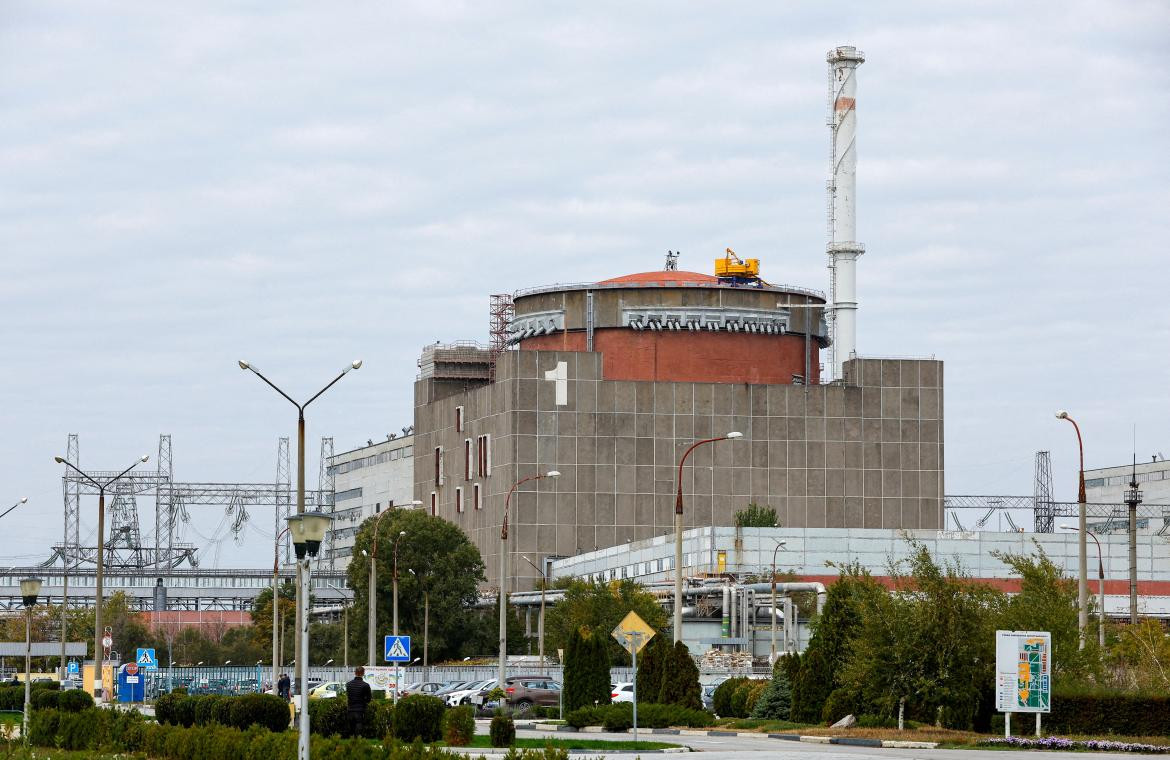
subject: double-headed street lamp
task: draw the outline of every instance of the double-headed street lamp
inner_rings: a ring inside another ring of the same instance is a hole
[[[299,678],[301,709],[299,728],[298,760],[309,760],[309,728],[308,678],[309,632],[307,603],[311,581],[311,559],[317,556],[320,545],[333,519],[330,514],[314,511],[291,516],[287,520],[296,555],[299,581],[297,598],[298,618],[302,623],[298,631],[299,652],[297,658]]]
[[[1084,647],[1088,622],[1087,559],[1087,514],[1084,466],[1083,440],[1079,426],[1067,411],[1060,410],[1056,412],[1056,418],[1066,420],[1072,424],[1076,432],[1079,452],[1078,511],[1078,555],[1079,561],[1078,584],[1078,603],[1079,607],[1078,622],[1080,635],[1079,646]]]
[[[42,582],[40,578],[30,577],[20,580],[21,595],[26,611],[26,644],[24,706],[23,712],[22,735],[26,744],[28,743],[29,729],[29,718],[31,710],[31,630],[32,608],[37,602],[37,598],[41,590]]]
[[[734,440],[742,437],[742,432],[732,431],[723,436],[701,440],[694,443],[685,451],[680,460],[678,468],[678,483],[675,510],[675,578],[674,611],[674,642],[681,641],[682,618],[683,554],[683,516],[684,510],[682,477],[683,467],[690,454],[698,447],[705,444],[723,440]]]
[[[1099,573],[1099,628],[1098,637],[1099,645],[1103,650],[1105,643],[1105,577],[1101,547],[1097,536],[1091,531],[1086,530],[1087,535],[1093,539],[1096,545],[1098,555]],[[1060,530],[1071,531],[1076,531],[1078,528],[1066,525],[1062,525]]]
[[[139,459],[117,475],[102,484],[70,462],[59,456],[54,458],[58,464],[63,464],[73,470],[96,487],[99,491],[95,580],[95,650],[94,654],[95,666],[94,689],[99,700],[104,702],[106,691],[103,680],[104,652],[102,641],[104,632],[103,621],[104,537],[105,507],[105,495],[106,489],[124,476],[139,464],[149,462],[149,455],[142,455]],[[65,640],[66,632],[64,625],[64,609],[67,605],[67,599],[63,599],[63,614],[62,639]],[[68,570],[68,557],[63,555],[63,564],[66,574]]]
[[[545,674],[545,655],[544,642],[545,628],[544,624],[545,616],[545,611],[546,591],[548,583],[547,574],[540,568],[526,555],[521,555],[523,559],[539,573],[542,579],[540,609],[538,623],[539,656],[541,665],[541,675]]]
[[[774,540],[776,543],[773,553],[772,563],[771,584],[771,657],[770,662],[774,665],[777,657],[776,646],[776,641],[777,629],[776,625],[777,601],[776,595],[777,591],[776,572],[777,552],[786,545],[786,540]],[[786,632],[788,629],[789,622],[786,618]],[[786,652],[787,650],[787,640],[786,642]]]
[[[27,502],[27,497],[22,497],[20,500],[2,513],[0,513],[0,519],[6,515],[17,507]]]
[[[556,478],[560,476],[560,472],[556,470],[551,470],[546,473],[528,476],[515,482],[508,491],[505,500],[501,532],[499,566],[499,650],[498,685],[501,690],[506,689],[507,633],[507,619],[506,615],[507,593],[508,529],[508,518],[510,497],[520,485],[527,482],[547,478]],[[501,705],[506,705],[506,699],[501,698]]]
[[[352,370],[360,369],[363,360],[355,360],[319,391],[302,404],[295,401],[286,393],[261,373],[251,363],[239,359],[238,364],[241,370],[250,371],[296,407],[298,412],[297,463],[297,500],[296,511],[298,515],[304,513],[305,487],[305,423],[304,412],[305,408]],[[302,672],[302,662],[299,656],[296,660],[295,676],[299,678]],[[296,623],[298,630],[303,625],[298,612]],[[298,596],[300,591],[298,573]]]

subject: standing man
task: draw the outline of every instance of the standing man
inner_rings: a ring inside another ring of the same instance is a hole
[[[346,693],[348,704],[348,713],[350,732],[351,737],[362,737],[364,733],[365,711],[372,697],[371,688],[364,680],[364,666],[358,666],[355,670],[355,677],[346,684]]]
[[[287,702],[291,699],[291,682],[287,674],[288,673],[282,673],[277,683],[277,694]]]

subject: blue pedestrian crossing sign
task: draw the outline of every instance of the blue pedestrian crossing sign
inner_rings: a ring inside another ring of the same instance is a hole
[[[70,674],[75,674],[79,673],[79,663],[75,660],[70,660],[67,665],[67,672]]]
[[[388,662],[409,662],[411,658],[411,636],[385,636],[384,653],[384,659]]]
[[[136,660],[138,667],[144,670],[157,670],[158,666],[157,660],[154,648],[138,648]]]

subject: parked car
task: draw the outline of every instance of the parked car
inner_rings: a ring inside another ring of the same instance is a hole
[[[490,684],[493,688],[495,683],[495,679],[489,679],[485,680],[464,683],[460,688],[449,691],[444,695],[449,706],[456,706],[470,704],[471,698]]]
[[[558,706],[560,699],[561,685],[557,682],[541,676],[518,676],[506,678],[504,688],[506,701],[518,712],[524,713],[534,705],[547,706]]]
[[[469,697],[469,702],[478,708],[483,709],[487,701],[488,695],[497,688],[498,683],[498,679],[491,679],[483,683],[478,691]]]
[[[82,688],[82,684],[80,680],[76,680],[71,678],[67,678],[61,682],[60,690],[63,691],[73,690]]]
[[[446,685],[441,682],[429,681],[415,684],[401,692],[402,696],[418,694],[422,694],[434,696]]]
[[[615,703],[624,702],[633,702],[633,682],[622,682],[612,686],[611,693],[611,702]]]
[[[451,681],[445,684],[442,688],[437,691],[434,695],[446,700],[447,697],[451,692],[464,687],[468,682]]]
[[[309,692],[309,700],[318,699],[336,698],[345,692],[345,684],[337,681],[325,682],[314,688],[311,688]]]

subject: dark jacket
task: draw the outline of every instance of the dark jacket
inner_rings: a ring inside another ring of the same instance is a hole
[[[278,695],[287,699],[291,693],[291,680],[286,676],[281,676],[277,683],[277,687]]]
[[[371,688],[361,677],[356,676],[350,681],[346,683],[346,692],[349,710],[355,712],[364,712],[372,697]]]

